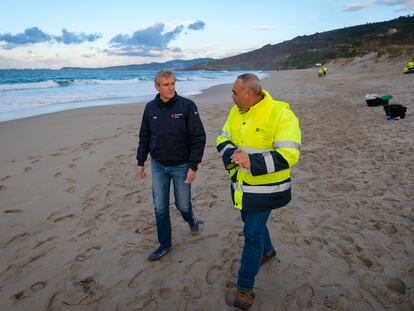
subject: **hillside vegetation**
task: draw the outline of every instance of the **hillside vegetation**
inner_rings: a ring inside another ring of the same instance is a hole
[[[387,54],[396,55],[407,52],[414,56],[414,16],[406,16],[384,22],[372,23],[308,35],[300,36],[288,41],[273,45],[269,44],[259,49],[235,56],[198,64],[187,68],[191,70],[203,69],[208,70],[269,70],[298,69],[311,67],[318,63],[325,63],[332,60],[360,56],[376,51],[379,55]]]

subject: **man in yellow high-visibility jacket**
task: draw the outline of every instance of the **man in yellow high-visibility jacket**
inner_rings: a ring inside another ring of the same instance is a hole
[[[224,165],[231,178],[231,191],[234,207],[240,210],[243,223],[244,243],[237,283],[237,292],[234,302],[234,306],[247,310],[252,304],[254,296],[253,287],[255,278],[262,264],[276,256],[276,252],[272,245],[268,229],[266,224],[272,209],[276,209],[285,206],[291,199],[291,189],[290,168],[298,162],[301,143],[301,133],[298,119],[291,110],[288,103],[274,100],[266,90],[262,89],[261,84],[256,75],[247,73],[239,76],[234,83],[232,91],[235,104],[232,108],[224,125],[217,139],[217,148],[223,159]]]

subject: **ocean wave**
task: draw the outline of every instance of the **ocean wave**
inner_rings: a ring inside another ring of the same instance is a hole
[[[90,79],[88,80],[84,79],[80,80],[72,79],[53,79],[41,82],[23,83],[4,84],[0,84],[0,91],[24,90],[37,89],[53,88],[60,87],[68,87],[74,85],[97,85],[101,84],[103,85],[126,84],[135,84],[141,81],[149,81],[149,79],[141,79],[133,78],[135,79],[123,80],[106,80]]]
[[[52,80],[47,81],[31,83],[22,83],[4,84],[0,84],[0,91],[22,90],[29,89],[41,89],[55,87],[59,86],[57,83]]]

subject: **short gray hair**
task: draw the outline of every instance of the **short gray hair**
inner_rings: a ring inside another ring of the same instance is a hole
[[[162,77],[166,78],[171,76],[175,78],[173,79],[176,80],[176,78],[174,74],[171,70],[158,70],[154,78],[154,83],[157,85],[159,85],[159,80],[158,82],[159,77]]]
[[[250,73],[246,73],[238,76],[237,79],[243,80],[242,81],[245,88],[252,89],[256,95],[262,95],[262,87],[259,78],[254,74]]]

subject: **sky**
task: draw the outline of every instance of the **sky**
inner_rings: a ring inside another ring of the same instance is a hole
[[[72,0],[68,1],[24,0],[0,0],[0,69],[21,68],[46,68],[57,69],[68,66],[81,67],[99,67],[169,61],[175,59],[191,59],[203,57],[222,58],[239,54],[259,48],[267,44],[276,44],[301,35],[308,35],[335,29],[363,24],[383,21],[414,14],[414,0],[304,0],[288,1],[266,0],[240,0],[236,1],[218,0],[165,1],[113,0]]]

